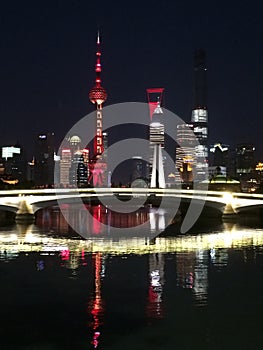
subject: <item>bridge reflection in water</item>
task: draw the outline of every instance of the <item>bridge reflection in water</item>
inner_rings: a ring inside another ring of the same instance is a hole
[[[74,233],[74,231],[71,227],[68,222],[72,223],[72,227],[77,228],[77,233],[83,233],[83,237],[90,236],[103,236],[111,233],[111,228],[118,228],[122,229],[127,228],[138,228],[138,233],[142,232],[142,236],[146,234],[146,229],[153,233],[158,229],[162,231],[168,224],[165,211],[157,210],[153,208],[143,207],[131,213],[120,213],[109,209],[102,205],[72,205],[63,205],[62,212],[56,207],[43,209],[37,212],[36,217],[36,225],[41,228],[48,231],[53,230],[59,233],[68,235]],[[141,232],[140,229],[140,225],[144,225]]]
[[[87,311],[89,320],[90,342],[95,349],[103,342],[105,326],[105,313],[112,311],[110,299],[113,305],[123,302],[127,283],[138,283],[138,275],[143,277],[146,282],[148,291],[144,311],[148,322],[164,318],[170,313],[163,302],[170,296],[165,293],[167,281],[172,285],[176,285],[177,290],[186,291],[192,295],[195,305],[200,308],[204,308],[208,305],[209,293],[209,266],[219,271],[225,268],[229,262],[229,253],[231,249],[236,248],[242,252],[242,258],[244,262],[251,256],[251,246],[253,250],[252,259],[257,259],[257,254],[263,245],[263,230],[244,228],[238,224],[228,223],[222,224],[220,231],[212,233],[190,234],[171,237],[159,237],[150,240],[140,237],[114,239],[110,237],[106,238],[101,238],[98,231],[93,238],[86,240],[59,237],[58,232],[62,232],[64,237],[69,231],[68,225],[61,214],[55,209],[45,209],[37,218],[37,225],[17,225],[11,229],[2,232],[0,238],[0,262],[15,259],[24,253],[37,253],[35,266],[38,271],[45,269],[51,273],[48,261],[58,256],[60,263],[60,268],[71,271],[71,278],[80,278],[81,271],[88,269],[93,277],[93,289],[87,303]],[[150,218],[149,213],[143,211],[134,218],[115,218],[111,215],[112,222],[126,228],[128,224],[140,223]],[[147,260],[147,264],[140,264],[140,270],[135,275],[132,266],[134,264],[125,265],[125,258],[130,259],[136,265],[136,256]],[[125,275],[116,270],[111,275],[113,259],[117,259],[121,271],[121,266],[126,266]],[[102,220],[108,220],[106,213],[98,207],[93,209]],[[133,301],[129,307],[136,307],[136,299],[141,297],[136,294]],[[112,286],[114,293],[109,293],[109,282]],[[90,222],[92,230],[94,224]],[[175,303],[171,299],[169,303]],[[141,293],[145,293],[143,288]]]

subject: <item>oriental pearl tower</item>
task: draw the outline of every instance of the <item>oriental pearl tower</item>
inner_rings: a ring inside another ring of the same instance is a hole
[[[93,182],[93,186],[102,186],[105,182],[105,177],[107,169],[107,166],[105,154],[103,156],[104,148],[104,138],[107,137],[107,134],[102,132],[103,128],[102,111],[102,107],[107,98],[107,93],[105,89],[101,85],[101,61],[100,36],[98,31],[97,41],[96,60],[95,70],[96,74],[95,85],[89,92],[89,98],[92,103],[96,105],[96,132],[94,140],[94,158],[91,167],[91,175]]]

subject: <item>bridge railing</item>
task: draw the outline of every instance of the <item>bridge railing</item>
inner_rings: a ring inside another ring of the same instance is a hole
[[[7,190],[0,190],[0,197],[25,196],[32,196],[67,195],[90,194],[126,194],[130,195],[134,194],[159,195],[180,195],[193,196],[216,197],[222,197],[229,192],[217,191],[212,191],[185,189],[171,189],[137,188],[112,188],[80,188],[46,189]],[[263,199],[263,194],[258,194],[235,192],[230,192],[233,198],[256,199]]]

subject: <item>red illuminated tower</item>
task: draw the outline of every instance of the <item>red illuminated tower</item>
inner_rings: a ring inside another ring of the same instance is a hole
[[[96,105],[96,131],[94,141],[94,156],[93,161],[90,165],[90,173],[91,171],[90,181],[92,178],[93,186],[101,186],[105,185],[106,179],[107,167],[107,163],[106,156],[107,155],[103,154],[105,146],[104,144],[104,140],[106,133],[102,132],[103,128],[102,107],[107,98],[107,93],[105,89],[101,85],[101,60],[100,37],[98,32],[97,40],[96,61],[95,70],[96,74],[95,85],[89,92],[89,98],[92,103]]]
[[[101,64],[100,57],[101,59],[100,39],[99,32],[98,35],[97,40],[96,63],[95,70],[96,74],[95,85],[89,92],[89,98],[92,103],[96,105],[96,133],[94,141],[94,154],[97,158],[103,153],[104,149],[103,137],[102,132],[102,104],[106,101],[107,97],[107,93],[105,89],[101,85]]]

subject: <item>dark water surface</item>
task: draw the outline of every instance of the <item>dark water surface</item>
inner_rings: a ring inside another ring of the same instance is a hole
[[[86,349],[240,349],[263,349],[263,229],[256,225],[245,225],[237,223],[223,223],[208,230],[148,240],[142,237],[116,239],[95,237],[86,241],[76,237],[66,237],[66,226],[62,235],[41,217],[37,221],[37,225],[22,226],[18,225],[1,228],[0,245],[1,317],[0,336],[0,349],[21,350]]]

